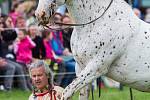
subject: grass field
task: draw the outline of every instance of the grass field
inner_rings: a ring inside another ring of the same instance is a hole
[[[98,98],[98,91],[95,91],[94,96],[94,100],[130,100],[130,95],[129,90],[128,88],[124,88],[124,89],[125,90],[121,91],[117,89],[114,89],[102,88],[101,98]],[[10,92],[4,92],[0,91],[0,100],[28,100],[28,96],[30,95],[30,92],[26,92],[19,90],[16,89]],[[134,90],[133,91],[134,100],[150,100],[150,93],[145,93]],[[78,95],[77,93],[75,96],[74,95],[72,100],[78,100]],[[89,100],[92,100],[91,95]]]

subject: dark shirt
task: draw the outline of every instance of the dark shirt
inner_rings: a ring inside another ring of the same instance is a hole
[[[2,57],[2,40],[0,38],[0,57]]]
[[[43,40],[40,36],[37,36],[33,39],[32,39],[36,45],[37,46],[32,49],[32,54],[33,58],[42,59],[44,59],[46,55],[46,53],[44,45]]]
[[[4,58],[9,58],[7,59],[15,60],[15,55],[12,49],[11,51],[8,47],[10,46],[8,45],[12,45],[13,41],[16,39],[17,35],[16,31],[11,29],[9,30],[5,30],[1,32],[1,35],[3,40],[0,40],[0,56]]]
[[[62,33],[63,31],[63,42],[64,48],[68,48],[71,53],[71,48],[70,41],[73,29],[74,28],[69,28],[68,30],[67,28],[65,32],[63,29]]]

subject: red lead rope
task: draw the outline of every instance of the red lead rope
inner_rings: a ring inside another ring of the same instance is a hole
[[[56,93],[58,93],[54,90],[53,89],[50,93],[50,100],[53,100],[53,98],[54,96],[54,100],[57,100],[56,99]],[[53,94],[52,95],[52,93],[53,93]]]

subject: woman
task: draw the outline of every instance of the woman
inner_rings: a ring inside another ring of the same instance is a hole
[[[48,65],[42,60],[38,60],[36,61],[30,65],[29,64],[29,69],[30,77],[32,81],[34,89],[31,95],[30,94],[29,100],[59,100],[61,99],[62,91],[63,93],[63,88],[60,87],[53,84],[53,74]]]

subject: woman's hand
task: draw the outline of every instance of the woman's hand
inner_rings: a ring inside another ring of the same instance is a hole
[[[0,67],[2,67],[6,66],[7,63],[5,59],[1,58],[0,59]]]
[[[60,63],[64,60],[60,57],[57,57],[56,59],[57,63]]]
[[[68,48],[65,48],[63,52],[63,55],[67,56],[68,55],[72,55],[72,54],[69,50]]]

